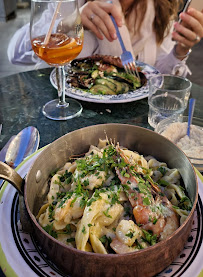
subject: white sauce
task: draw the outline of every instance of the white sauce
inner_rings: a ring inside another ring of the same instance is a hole
[[[199,159],[203,159],[203,129],[200,127],[193,125],[191,125],[190,133],[190,137],[187,136],[187,122],[181,123],[182,122],[177,122],[169,125],[161,134],[172,141],[173,142],[184,151],[187,156],[192,158]],[[197,163],[201,163],[201,161],[194,161]]]

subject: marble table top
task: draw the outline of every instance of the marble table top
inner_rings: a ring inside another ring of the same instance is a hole
[[[37,70],[20,73],[6,77],[0,79],[0,123],[3,123],[2,133],[0,137],[0,150],[10,138],[10,137],[16,134],[22,129],[31,125],[36,127],[40,133],[40,148],[52,142],[63,135],[74,130],[87,126],[106,123],[120,123],[136,125],[151,129],[147,119],[148,115],[148,107],[147,98],[140,100],[128,103],[111,104],[95,103],[80,101],[83,107],[83,112],[79,117],[64,121],[54,121],[46,118],[42,113],[42,108],[45,103],[53,99],[57,98],[57,91],[51,84],[49,79],[52,68],[47,68],[45,69]],[[191,97],[197,98],[194,116],[199,118],[203,118],[203,111],[202,107],[203,99],[203,87],[193,84],[191,93]]]

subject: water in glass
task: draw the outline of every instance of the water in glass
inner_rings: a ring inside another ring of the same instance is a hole
[[[148,99],[149,109],[148,118],[148,122],[154,129],[159,122],[169,117],[173,117],[175,121],[181,121],[184,112],[187,106],[188,101],[190,93],[191,82],[185,78],[180,77],[173,75],[165,75],[160,74],[151,78],[149,81],[149,95]]]

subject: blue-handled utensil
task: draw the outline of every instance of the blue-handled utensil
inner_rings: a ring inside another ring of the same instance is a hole
[[[131,52],[126,50],[126,49],[123,42],[120,32],[113,16],[112,15],[110,16],[115,27],[118,39],[120,43],[122,49],[122,53],[120,57],[121,59],[122,65],[123,65],[126,72],[130,74],[135,75],[140,81],[140,77],[133,57]]]
[[[110,16],[116,30],[117,36],[120,43],[122,49],[122,53],[120,57],[121,59],[122,65],[123,65],[126,72],[130,74],[135,75],[140,81],[140,78],[135,61],[131,52],[126,50],[125,46],[118,27],[114,18],[111,14]],[[112,1],[107,1],[107,2],[112,4]]]
[[[190,138],[190,129],[192,122],[193,115],[194,111],[195,103],[196,100],[192,98],[189,100],[189,108],[188,123],[187,130],[187,134]]]

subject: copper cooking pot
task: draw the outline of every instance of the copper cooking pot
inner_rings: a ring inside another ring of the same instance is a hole
[[[44,251],[48,256],[63,272],[72,276],[94,277],[133,276],[143,277],[148,276],[154,276],[170,265],[182,250],[191,230],[193,217],[198,195],[198,188],[196,176],[194,169],[186,155],[174,144],[164,137],[154,132],[144,128],[125,124],[102,124],[80,129],[67,134],[58,139],[46,147],[39,155],[34,162],[27,175],[24,183],[20,176],[13,170],[3,163],[0,164],[0,177],[5,179],[12,183],[24,197],[25,204],[32,226],[34,236]],[[169,168],[178,168],[189,196],[193,204],[192,210],[184,223],[170,236],[165,240],[160,242],[153,246],[136,252],[124,254],[111,254],[105,255],[80,251],[72,248],[58,241],[45,232],[36,220],[36,216],[48,192],[48,188],[46,182],[49,177],[50,173],[61,167],[68,161],[70,156],[74,154],[79,154],[87,152],[91,144],[97,145],[99,138],[105,139],[106,135],[131,150],[135,150],[141,154],[146,155],[151,155],[160,161],[166,162]]]

